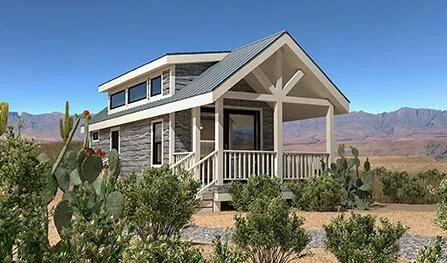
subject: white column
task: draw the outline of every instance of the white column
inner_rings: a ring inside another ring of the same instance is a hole
[[[274,112],[274,151],[276,152],[275,165],[275,174],[281,181],[283,177],[283,142],[282,131],[283,109],[283,102],[279,101],[275,103]]]
[[[191,109],[192,115],[192,149],[195,154],[195,163],[196,163],[201,160],[200,159],[201,152],[200,145],[200,127],[201,123],[200,112],[200,107],[196,107]]]
[[[333,128],[334,110],[333,105],[330,105],[328,108],[326,116],[326,152],[329,153],[329,162],[332,163],[333,161],[334,156],[333,153]]]
[[[217,181],[217,185],[223,185],[224,162],[224,152],[223,154],[224,146],[223,148],[224,140],[224,127],[223,96],[215,101],[215,150],[217,151],[216,162],[215,169],[216,167]]]
[[[170,165],[174,164],[175,143],[175,112],[169,114],[169,163]]]

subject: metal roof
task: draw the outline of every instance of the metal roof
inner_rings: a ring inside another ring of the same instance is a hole
[[[94,116],[91,123],[96,123],[128,114],[155,107],[165,104],[196,96],[210,92],[216,89],[221,84],[268,47],[276,40],[287,32],[286,31],[282,31],[262,39],[256,41],[233,50],[220,61],[209,68],[179,91],[171,96],[157,101],[121,111],[111,114],[107,114],[107,107]]]

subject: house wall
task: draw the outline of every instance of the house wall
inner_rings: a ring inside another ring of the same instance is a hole
[[[207,69],[216,63],[217,62],[210,62],[206,63],[197,63],[183,64],[179,64],[175,65],[175,88],[176,92],[177,92],[187,85],[187,84],[193,80]]]
[[[175,152],[192,152],[192,119],[191,110],[180,111],[175,113]]]
[[[162,92],[163,96],[169,95],[170,93],[170,72],[169,70],[162,72],[162,82],[163,90]]]
[[[143,120],[122,125],[119,127],[120,133],[120,149],[121,171],[121,175],[127,175],[133,171],[140,172],[143,167],[151,167],[151,138],[152,134],[151,133],[152,121],[161,119],[163,123],[163,164],[169,164],[169,115],[164,115],[155,118]],[[100,130],[100,141],[91,143],[92,148],[100,147],[102,149],[107,152],[110,150],[110,129]]]

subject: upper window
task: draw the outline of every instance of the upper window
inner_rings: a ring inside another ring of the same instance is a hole
[[[125,90],[124,90],[110,96],[110,109],[112,109],[125,105]]]
[[[150,95],[153,96],[162,94],[161,93],[161,76],[157,76],[159,77],[152,78],[150,81],[151,87],[150,86],[151,91]]]
[[[146,82],[142,82],[144,83],[141,83],[129,88],[128,93],[128,103],[130,103],[138,101],[146,98],[147,94],[147,91],[146,86],[147,88]]]

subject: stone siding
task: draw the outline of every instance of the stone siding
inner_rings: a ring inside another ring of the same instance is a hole
[[[202,63],[184,64],[179,64],[175,65],[175,88],[176,92],[177,92],[187,85],[187,84],[193,80],[207,69],[216,63],[217,62],[210,62],[206,63]]]
[[[99,141],[94,141],[96,142],[91,141],[91,148],[94,149],[97,147],[101,149],[106,152],[108,152],[110,148],[110,129],[106,128],[108,129],[105,129],[99,130]],[[92,136],[90,133],[90,140],[92,140]]]
[[[192,152],[192,121],[191,110],[180,111],[175,113],[175,152]]]
[[[163,96],[169,95],[170,93],[170,71],[164,71],[162,74],[162,82],[163,90],[162,92]]]

